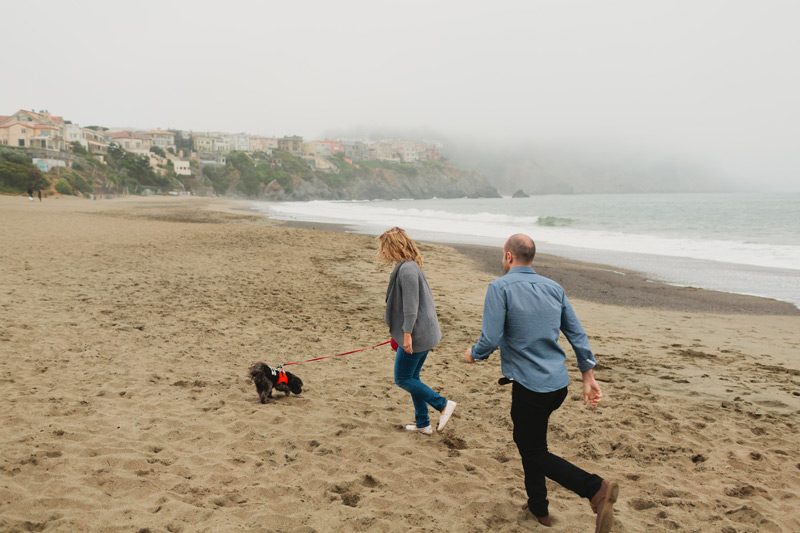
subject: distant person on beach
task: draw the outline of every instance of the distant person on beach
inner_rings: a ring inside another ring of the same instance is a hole
[[[415,412],[415,424],[405,426],[407,430],[429,435],[433,432],[428,414],[428,404],[441,413],[436,431],[442,431],[456,407],[456,403],[441,396],[420,380],[420,372],[430,350],[438,344],[442,337],[437,318],[433,297],[422,268],[422,257],[412,239],[401,228],[395,227],[379,236],[378,257],[389,264],[396,264],[389,281],[386,296],[385,323],[389,326],[393,344],[396,348],[394,371],[395,384],[411,394]]]
[[[552,526],[552,517],[549,513],[545,477],[550,478],[583,498],[587,498],[596,515],[596,532],[608,533],[614,521],[613,505],[618,495],[618,485],[586,472],[548,451],[547,440],[548,419],[551,413],[560,407],[566,397],[569,379],[565,363],[566,355],[557,342],[561,330],[573,348],[582,374],[584,403],[594,409],[603,396],[593,373],[593,368],[597,363],[591,351],[587,336],[561,286],[553,281],[535,273],[532,267],[536,245],[528,235],[515,234],[506,241],[503,250],[502,264],[506,274],[489,284],[485,299],[481,334],[477,344],[467,349],[464,355],[466,363],[473,363],[486,359],[499,346],[503,377],[500,382],[513,383],[511,413],[514,439],[522,459],[528,500],[526,506],[544,526]]]
[[[38,198],[41,203],[42,200],[42,192],[40,188],[38,191]]]
[[[33,194],[33,189],[32,187],[28,187],[27,192],[29,197],[29,201],[34,201]]]

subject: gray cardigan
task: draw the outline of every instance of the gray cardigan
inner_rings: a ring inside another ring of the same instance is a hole
[[[415,353],[429,350],[438,344],[442,337],[439,326],[432,294],[423,271],[415,261],[404,261],[397,265],[391,275],[386,295],[385,323],[389,326],[392,337],[402,348],[404,333],[412,333],[412,347]]]

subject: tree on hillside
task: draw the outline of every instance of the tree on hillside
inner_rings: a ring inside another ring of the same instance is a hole
[[[151,167],[148,158],[126,151],[117,143],[111,143],[108,148],[107,159],[109,165],[122,179],[120,184],[134,188],[138,185],[157,187],[167,187],[171,184],[168,179],[155,173]]]
[[[70,148],[72,153],[78,155],[89,155],[88,151],[81,143],[77,141],[70,142]]]
[[[49,187],[49,183],[38,168],[31,164],[29,156],[24,152],[20,150],[4,147],[0,147],[0,191],[15,194],[26,192],[29,187],[35,190]]]
[[[205,165],[202,170],[203,174],[209,179],[214,190],[217,195],[224,195],[227,191],[231,181],[232,175],[231,171],[236,172],[232,167],[217,167],[209,165]]]

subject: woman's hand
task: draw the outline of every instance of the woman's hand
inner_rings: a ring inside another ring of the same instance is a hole
[[[413,354],[412,338],[411,333],[404,333],[403,346],[404,351],[409,354]]]

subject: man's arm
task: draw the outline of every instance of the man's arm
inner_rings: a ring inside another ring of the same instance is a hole
[[[591,350],[587,335],[571,305],[565,294],[562,303],[561,330],[571,345],[576,356],[579,369],[583,372],[590,370],[596,366],[597,362]]]
[[[587,336],[566,295],[563,295],[561,328],[575,352],[579,368],[582,372],[584,405],[589,404],[590,408],[595,408],[599,403],[602,397],[602,391],[594,376],[593,369],[597,363],[591,351]]]
[[[487,359],[490,355],[499,345],[503,335],[505,320],[505,306],[504,295],[494,285],[490,284],[487,290],[484,305],[481,334],[477,344],[467,350],[465,354],[465,361],[470,362]]]

